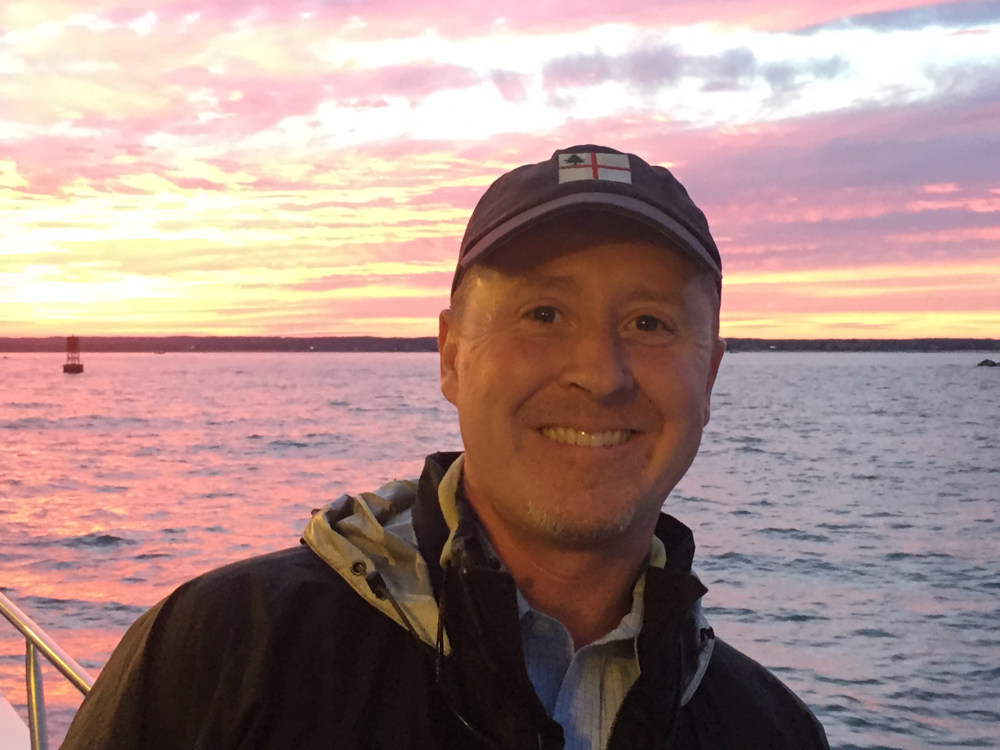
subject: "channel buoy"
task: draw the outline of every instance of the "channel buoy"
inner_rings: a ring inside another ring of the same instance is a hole
[[[63,372],[69,374],[78,374],[84,372],[84,367],[80,360],[80,348],[79,337],[75,336],[68,336],[66,346],[67,354],[67,359],[63,366]]]

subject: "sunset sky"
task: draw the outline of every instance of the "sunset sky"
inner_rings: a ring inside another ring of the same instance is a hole
[[[548,158],[554,149],[580,143],[603,143],[669,167],[705,211],[724,259],[723,335],[816,338],[1000,337],[1000,0],[939,3],[898,0],[777,3],[772,0],[548,0],[446,2],[442,0],[4,0],[0,6],[0,336],[135,334],[432,335],[448,291],[464,223],[484,188],[507,168]]]

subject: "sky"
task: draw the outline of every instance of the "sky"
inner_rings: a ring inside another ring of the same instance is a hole
[[[0,336],[97,335],[434,335],[448,294],[463,228],[480,194],[501,173],[575,144],[597,143],[633,153],[673,171],[708,218],[725,266],[721,333],[734,337],[795,338],[1000,337],[1000,1],[810,0],[782,4],[769,0],[489,0],[268,0],[4,0],[0,7]]]

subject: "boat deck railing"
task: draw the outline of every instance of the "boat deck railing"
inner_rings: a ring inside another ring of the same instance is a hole
[[[48,737],[46,728],[44,695],[39,654],[47,659],[61,674],[85,696],[89,693],[94,681],[87,671],[74,660],[39,626],[0,591],[0,613],[24,636],[26,644],[25,654],[27,703],[29,720],[28,725],[32,750],[48,750]]]

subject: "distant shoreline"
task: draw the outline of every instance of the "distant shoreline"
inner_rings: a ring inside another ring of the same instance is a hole
[[[152,337],[128,336],[80,336],[81,351],[94,353],[269,352],[437,352],[437,341],[435,337],[292,337],[268,336],[174,336]],[[733,353],[757,351],[802,352],[913,352],[1000,351],[1000,339],[938,338],[894,339],[780,339],[727,338],[729,351]],[[65,337],[0,337],[0,353],[26,353],[65,352]]]

